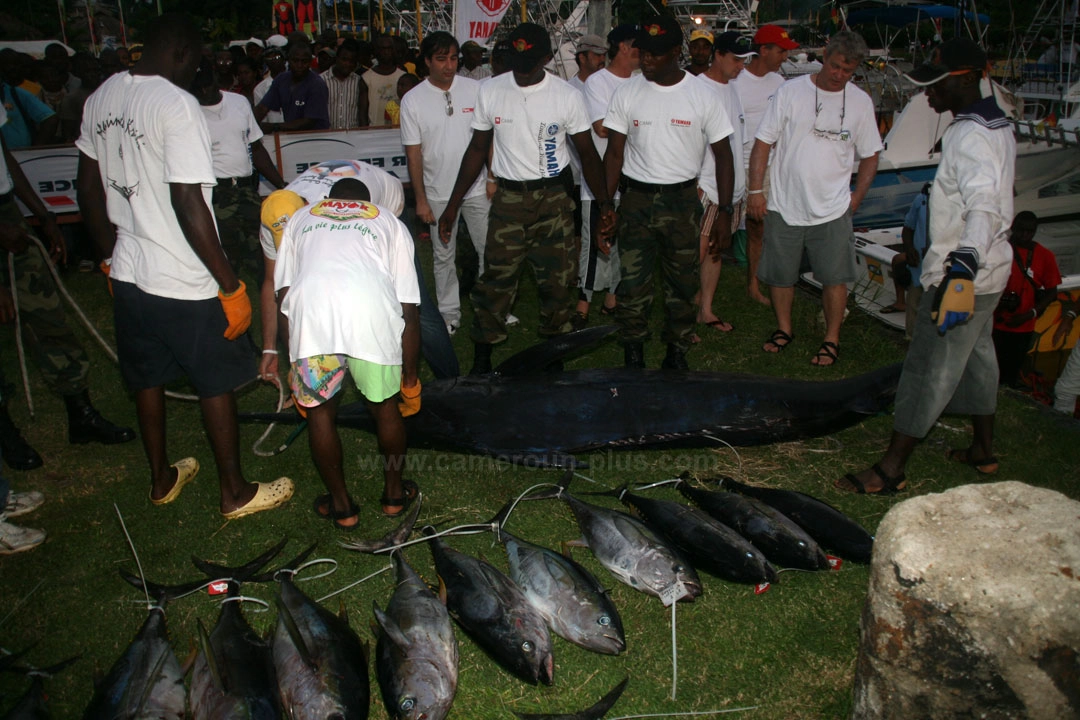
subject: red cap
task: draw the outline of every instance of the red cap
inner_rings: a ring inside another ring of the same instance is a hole
[[[752,42],[756,45],[776,45],[785,50],[792,50],[798,48],[799,44],[791,39],[786,30],[776,25],[769,24],[759,27],[754,36]]]

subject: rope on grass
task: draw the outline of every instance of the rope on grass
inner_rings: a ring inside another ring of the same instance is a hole
[[[136,549],[117,504],[114,501],[114,508],[119,520],[126,539],[133,553],[142,583],[148,611],[155,607],[150,598],[146,583],[145,575]]]
[[[671,712],[642,714],[619,716],[610,720],[634,720],[646,718],[704,716],[713,715],[717,715],[748,711],[757,709],[761,706],[745,706],[747,707],[700,711],[693,711]]]
[[[735,454],[738,462],[740,475],[742,473],[743,467],[743,460],[740,454],[731,444],[724,440],[716,437],[707,433],[703,433],[703,437],[710,439],[727,447]]]
[[[345,586],[322,597],[317,599],[316,602],[321,604],[326,600],[331,598],[367,581],[368,580],[377,576],[378,575],[393,569],[393,565],[388,565],[356,581]]]

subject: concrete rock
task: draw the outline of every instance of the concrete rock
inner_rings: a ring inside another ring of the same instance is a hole
[[[1056,492],[1016,482],[961,486],[946,492],[913,498],[892,508],[882,520],[875,539],[868,596],[861,620],[861,640],[856,672],[853,718],[930,718],[1080,718],[1080,504]]]

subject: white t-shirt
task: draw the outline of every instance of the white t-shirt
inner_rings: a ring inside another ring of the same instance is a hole
[[[273,82],[274,78],[268,75],[253,88],[253,102],[257,106],[269,90]],[[284,116],[281,111],[276,111],[270,110],[265,117],[265,122],[270,123],[284,123]]]
[[[497,177],[515,181],[525,181],[558,176],[569,164],[568,136],[587,131],[589,127],[582,95],[565,81],[548,73],[539,83],[526,87],[517,86],[512,73],[505,73],[482,83],[472,127],[477,130],[494,130],[492,170]]]
[[[210,139],[204,116],[195,98],[163,77],[121,73],[111,76],[87,99],[77,148],[99,164],[110,223],[116,226],[116,241],[111,262],[111,279],[133,283],[149,294],[184,300],[200,300],[217,297],[218,284],[187,241],[171,204],[170,183],[203,185],[203,198],[212,217],[211,189],[215,184]]]
[[[685,73],[680,81],[670,86],[662,86],[638,76],[621,85],[612,96],[603,125],[610,130],[626,135],[622,173],[629,178],[645,183],[672,184],[697,178],[707,146],[731,135],[733,131],[726,109],[721,106],[718,96],[710,91],[693,75]]]
[[[582,199],[591,199],[591,194],[587,189],[587,183],[582,182],[582,176],[581,161],[576,148],[571,141],[568,146],[571,168],[575,186],[586,186],[581,193]],[[581,80],[576,73],[567,80],[569,85],[580,92],[584,99],[584,93],[585,81]]]
[[[774,146],[770,154],[768,211],[780,213],[787,224],[798,226],[818,225],[840,218],[850,207],[852,174],[857,158],[868,158],[883,148],[870,96],[849,81],[841,91],[829,92],[816,88],[813,77],[808,75],[791,80],[778,89],[756,134],[756,138]]]
[[[696,78],[710,91],[716,93],[726,111],[734,129],[730,139],[734,170],[734,181],[732,197],[732,205],[737,204],[745,198],[746,186],[746,169],[743,163],[743,154],[745,127],[745,118],[738,96],[731,83],[719,83],[703,73]],[[699,178],[699,186],[714,204],[718,202],[718,192],[716,187],[715,158],[711,150],[705,150]]]
[[[449,117],[446,113],[447,103],[445,92],[426,80],[404,96],[401,102],[400,128],[402,145],[420,145],[423,159],[423,174],[425,193],[429,200],[444,202],[450,198],[465,149],[472,135],[471,125],[480,85],[478,81],[455,75],[449,90],[453,112]],[[469,198],[485,193],[485,179],[482,173],[464,197]]]
[[[606,116],[611,97],[618,87],[630,79],[619,77],[606,68],[602,68],[587,78],[585,88],[586,109],[591,128],[592,124]],[[606,151],[607,139],[599,136],[591,129],[590,133],[598,154],[602,160]],[[583,182],[582,187],[582,199],[594,199],[593,194]]]
[[[255,120],[250,104],[242,95],[230,92],[222,92],[222,101],[214,105],[200,107],[206,120],[211,140],[214,174],[216,178],[249,177],[253,171],[250,144],[261,139],[264,135]]]
[[[389,367],[402,364],[402,334],[404,327],[401,303],[420,303],[418,280],[413,261],[413,243],[407,227],[386,209],[363,201],[326,199],[297,211],[285,228],[274,277],[276,289],[290,288],[280,308],[289,321],[289,355],[291,361],[323,354],[343,354]]]
[[[745,119],[745,129],[743,155],[744,169],[748,169],[751,153],[758,128],[772,97],[785,80],[781,75],[775,72],[769,72],[760,78],[747,69],[743,69],[731,82],[739,97]]]
[[[4,154],[0,152],[0,194],[5,194],[10,192],[14,189],[14,185],[8,170]],[[4,126],[8,119],[7,113],[2,103],[0,103],[0,127]]]
[[[396,216],[404,212],[404,196],[402,183],[396,176],[362,161],[350,160],[331,160],[312,166],[287,185],[285,189],[295,192],[311,204],[326,199],[334,183],[344,178],[353,178],[363,182],[369,191],[372,202],[388,210]],[[265,258],[272,260],[277,258],[278,251],[275,246],[271,229],[263,225],[260,229],[260,241]]]
[[[390,75],[382,75],[373,69],[363,73],[362,78],[368,87],[369,107],[369,122],[371,126],[383,126],[393,124],[385,118],[386,104],[392,100],[397,100],[397,80],[406,73],[398,67]]]

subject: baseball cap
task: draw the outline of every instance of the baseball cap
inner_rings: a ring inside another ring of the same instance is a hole
[[[280,34],[273,34],[268,37],[266,41],[267,47],[271,47],[282,48],[286,45],[288,41],[286,37]]]
[[[333,49],[329,47],[324,47],[319,50],[317,54],[322,55],[320,54],[325,54],[332,58],[336,58],[337,52]]]
[[[604,38],[596,34],[588,34],[579,39],[576,46],[576,52],[582,52],[589,51],[597,53],[606,53],[608,48],[607,43]]]
[[[753,52],[750,39],[735,31],[727,31],[717,36],[713,44],[714,52],[718,54],[732,54],[738,58],[744,58],[756,55],[758,53]]]
[[[776,45],[785,50],[792,50],[798,48],[799,44],[791,39],[786,31],[777,25],[767,24],[758,28],[753,38],[753,44],[761,46],[768,45]]]
[[[683,34],[681,26],[675,18],[671,16],[656,15],[645,19],[641,24],[634,45],[643,52],[649,52],[655,54],[662,54],[682,45],[683,39]]]
[[[930,61],[904,76],[917,86],[926,86],[934,84],[950,75],[985,70],[987,63],[987,55],[975,42],[967,38],[955,38],[945,42],[934,49]]]
[[[288,221],[295,212],[306,205],[304,198],[295,192],[285,189],[273,191],[261,204],[261,223],[269,232],[274,242],[275,247],[279,247],[281,242],[284,229]]]
[[[689,39],[689,42],[693,42],[700,39],[705,40],[711,44],[714,42],[714,34],[706,30],[696,29],[691,32]]]
[[[513,30],[508,37],[511,52],[507,63],[514,71],[525,72],[530,70],[552,53],[550,38],[546,29],[534,23],[522,23]]]
[[[637,26],[630,23],[624,23],[617,26],[610,31],[607,36],[607,40],[608,46],[614,48],[624,41],[635,40],[638,32]]]

